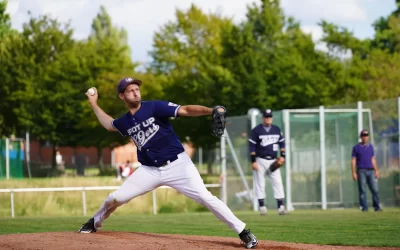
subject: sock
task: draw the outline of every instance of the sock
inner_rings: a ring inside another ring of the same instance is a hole
[[[277,204],[278,210],[282,204],[283,206],[283,200],[281,199],[277,199]]]
[[[258,199],[259,205],[260,207],[265,206],[264,203],[264,199]]]

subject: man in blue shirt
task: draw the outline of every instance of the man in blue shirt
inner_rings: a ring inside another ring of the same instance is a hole
[[[257,239],[250,231],[245,229],[246,224],[237,218],[225,204],[207,190],[197,169],[185,151],[170,122],[170,117],[198,116],[211,115],[214,109],[198,105],[190,105],[182,106],[166,101],[142,101],[140,91],[141,81],[136,79],[124,78],[119,83],[117,88],[119,97],[125,104],[129,111],[118,119],[114,119],[104,112],[97,104],[97,91],[92,95],[86,93],[90,104],[99,121],[106,130],[117,131],[123,136],[129,136],[137,147],[138,160],[142,165],[124,182],[120,188],[108,196],[100,208],[80,229],[79,233],[93,233],[101,228],[104,220],[108,218],[117,208],[135,198],[163,185],[174,188],[188,197],[205,206],[219,219],[225,223],[238,234],[245,248],[254,248],[258,243]]]
[[[274,197],[277,201],[278,214],[281,215],[287,214],[283,203],[284,195],[284,189],[280,169],[271,169],[273,164],[278,163],[278,167],[284,165],[285,153],[285,140],[279,127],[271,123],[273,120],[273,115],[270,109],[263,110],[263,122],[251,130],[251,137],[249,140],[249,150],[252,164],[255,197],[257,197],[259,204],[260,215],[265,215],[267,211],[264,201],[266,196],[265,191],[265,177],[268,176],[272,186]],[[277,155],[279,151],[281,155]]]
[[[368,207],[366,195],[366,185],[367,183],[373,197],[373,206],[376,212],[381,211],[379,200],[379,194],[377,180],[379,177],[379,170],[378,170],[374,154],[374,149],[372,145],[368,143],[369,139],[369,132],[366,130],[362,130],[360,134],[361,142],[355,145],[352,150],[352,175],[354,180],[358,181],[359,197],[359,202],[361,210],[365,212],[368,211]]]

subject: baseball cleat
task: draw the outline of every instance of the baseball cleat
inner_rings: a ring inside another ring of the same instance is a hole
[[[244,229],[239,235],[240,239],[241,239],[241,243],[245,248],[249,249],[254,248],[258,245],[258,241],[254,235],[250,232],[250,228],[249,230]]]
[[[85,224],[82,224],[82,225],[78,232],[81,233],[93,233],[97,231],[95,228],[94,223],[94,218],[90,218]]]
[[[282,204],[278,210],[278,215],[287,215],[288,213],[285,209],[285,208]]]
[[[267,208],[265,206],[261,206],[260,209],[260,215],[262,216],[266,215],[267,211]]]

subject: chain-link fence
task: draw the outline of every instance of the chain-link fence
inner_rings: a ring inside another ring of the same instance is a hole
[[[353,146],[359,142],[359,132],[363,129],[370,129],[371,136],[370,140],[375,149],[375,155],[381,176],[378,181],[379,185],[381,202],[383,206],[400,206],[399,123],[399,99],[394,99],[379,101],[305,109],[275,111],[273,120],[274,124],[279,126],[284,133],[286,138],[287,162],[282,169],[282,176],[285,188],[288,206],[294,208],[301,208],[320,207],[324,208],[343,207],[358,207],[358,187],[351,174],[351,154]],[[230,117],[227,126],[227,133],[232,143],[232,148],[227,147],[227,172],[228,180],[227,187],[228,205],[233,208],[240,209],[256,208],[257,204],[253,198],[249,199],[253,194],[252,172],[249,159],[248,138],[252,124],[250,116]],[[266,178],[267,207],[275,207],[271,186]],[[256,125],[261,122],[261,117],[259,113],[255,118]],[[236,164],[233,160],[235,154],[239,160]],[[240,174],[239,167],[244,172],[244,179]],[[246,190],[245,179],[250,190]]]

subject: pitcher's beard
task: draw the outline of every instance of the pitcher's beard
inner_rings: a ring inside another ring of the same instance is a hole
[[[141,101],[140,99],[136,101],[131,101],[127,103],[128,107],[133,109],[138,107],[140,105]]]

